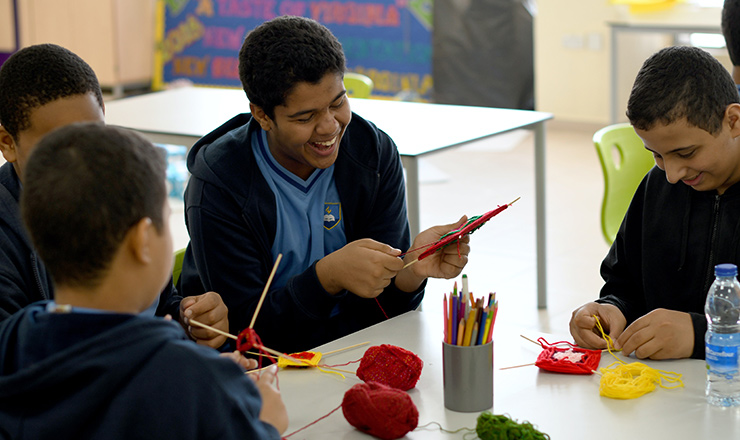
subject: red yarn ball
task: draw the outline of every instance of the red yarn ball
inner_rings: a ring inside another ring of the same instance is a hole
[[[347,421],[353,426],[359,430],[384,440],[389,440],[401,438],[418,426],[418,411],[410,396],[405,392],[374,382],[355,384],[345,393],[342,404],[342,411]]]
[[[364,355],[356,373],[359,378],[365,382],[377,382],[395,388],[406,391],[414,387],[419,379],[424,362],[415,354],[403,348],[386,344],[370,347]]]

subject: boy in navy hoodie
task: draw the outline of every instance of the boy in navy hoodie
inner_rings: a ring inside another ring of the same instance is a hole
[[[0,324],[0,432],[3,438],[56,439],[130,439],[134,438],[221,439],[278,439],[287,426],[287,415],[280,396],[273,386],[275,367],[254,380],[232,361],[219,356],[215,351],[190,342],[178,324],[161,318],[141,316],[167,284],[171,274],[173,251],[168,219],[170,212],[166,192],[164,155],[136,132],[89,123],[68,125],[49,134],[37,145],[24,170],[25,183],[21,201],[22,216],[32,241],[55,283],[55,299],[30,305]]]
[[[282,16],[261,24],[247,35],[239,55],[240,78],[250,103],[251,114],[238,115],[197,142],[188,154],[188,167],[192,175],[185,194],[186,219],[191,241],[185,255],[179,287],[184,294],[211,289],[220,293],[228,307],[232,333],[248,326],[278,253],[284,255],[254,327],[266,346],[288,352],[308,349],[416,308],[422,302],[427,277],[454,278],[468,262],[469,238],[465,237],[458,246],[450,246],[411,266],[422,250],[411,252],[399,259],[401,252],[427,245],[466,222],[465,216],[453,224],[436,226],[420,233],[412,244],[407,217],[403,171],[398,150],[389,136],[352,111],[343,83],[345,60],[341,44],[327,28],[309,18]]]
[[[71,51],[53,44],[42,44],[23,48],[8,59],[0,69],[0,150],[7,162],[0,167],[0,321],[33,302],[53,298],[53,286],[44,266],[32,246],[21,224],[18,202],[25,177],[24,169],[29,156],[40,139],[55,128],[76,122],[104,122],[104,102],[96,75],[87,63]],[[169,314],[177,318],[187,327],[187,319],[191,317],[222,330],[228,330],[227,310],[218,294],[214,292],[196,292],[190,297],[183,299],[169,284],[148,313],[162,316]],[[198,327],[188,328],[190,336],[200,343],[214,347],[222,346],[225,337]]]

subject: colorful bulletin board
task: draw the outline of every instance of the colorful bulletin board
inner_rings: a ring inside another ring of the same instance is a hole
[[[368,75],[374,82],[373,95],[394,96],[402,92],[430,100],[432,84],[431,69],[432,0],[159,0],[157,24],[158,47],[154,76],[154,87],[158,89],[177,80],[186,79],[196,84],[242,88],[238,76],[238,52],[247,33],[262,22],[281,15],[298,15],[312,18],[328,27],[337,37],[344,47],[348,70]]]

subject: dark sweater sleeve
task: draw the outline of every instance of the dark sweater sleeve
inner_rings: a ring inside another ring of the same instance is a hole
[[[0,230],[0,321],[4,320],[31,303],[51,298],[52,285],[44,266],[38,259],[37,254],[28,248],[18,239],[6,235],[7,230]]]
[[[395,144],[387,134],[377,129],[379,156],[379,187],[376,200],[372,207],[372,211],[361,219],[353,219],[358,225],[360,230],[357,239],[368,237],[406,252],[411,245],[405,190],[405,183],[400,155]],[[414,292],[405,292],[400,290],[395,286],[395,279],[378,298],[378,302],[389,317],[395,316],[417,308],[423,299],[426,280]]]
[[[646,179],[644,179],[638,188],[632,200],[616,237],[607,255],[601,265],[601,275],[605,282],[601,290],[600,297],[596,302],[612,304],[619,308],[625,317],[628,325],[647,312],[644,297],[645,293],[643,288],[642,279],[643,213],[643,201],[646,188]]]
[[[173,284],[172,276],[160,295],[159,302],[155,315],[162,317],[170,314],[175,321],[179,320],[179,307],[183,298],[179,295],[177,290]]]
[[[191,241],[186,252],[181,277],[181,290],[184,295],[190,295],[195,290],[214,291],[220,294],[229,310],[230,331],[235,335],[249,326],[272,267],[272,257],[266,242],[267,238],[251,230],[241,216],[241,208],[225,191],[191,177],[189,195],[199,193],[198,200],[187,209],[186,214]],[[261,308],[254,328],[268,347],[283,351],[312,348],[313,335],[306,329],[315,329],[328,319],[334,307],[341,299],[341,295],[333,296],[327,293],[320,284],[313,265],[306,270],[292,278],[286,286],[270,289]]]

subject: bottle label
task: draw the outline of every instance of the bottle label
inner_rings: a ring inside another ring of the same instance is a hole
[[[730,371],[737,370],[739,365],[738,350],[739,346],[721,346],[707,343],[705,356],[708,368],[709,370],[724,371]]]

